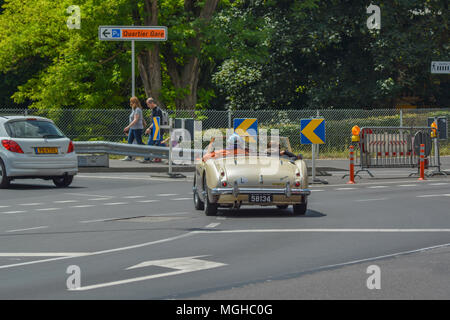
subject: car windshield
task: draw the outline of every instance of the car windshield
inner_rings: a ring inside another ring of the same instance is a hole
[[[34,139],[43,138],[52,139],[65,137],[63,133],[51,122],[43,120],[32,120],[29,119],[25,120],[11,121],[5,124],[5,126],[9,136],[13,138],[36,138]]]
[[[292,152],[291,146],[288,137],[283,137],[278,136],[274,137],[274,141],[273,145],[270,137],[267,138],[267,144],[264,149],[264,147],[260,146],[260,142],[258,138],[249,143],[249,138],[244,136],[242,140],[237,140],[234,144],[229,137],[222,137],[222,140],[216,137],[215,139],[209,142],[211,147],[207,146],[207,150],[211,151],[215,150],[215,151],[223,149],[230,150],[234,149],[234,148],[247,151],[247,152],[235,154],[244,156],[247,155],[250,150],[251,149],[256,147],[256,154],[259,154],[259,150],[263,152],[263,155],[272,154],[276,154],[275,150],[279,152],[284,150],[285,151]],[[266,152],[263,151],[265,148]]]

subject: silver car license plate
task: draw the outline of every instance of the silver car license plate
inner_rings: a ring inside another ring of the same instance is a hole
[[[249,202],[256,203],[266,203],[273,202],[273,195],[269,194],[249,194]]]

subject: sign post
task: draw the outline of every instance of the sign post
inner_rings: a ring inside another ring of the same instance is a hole
[[[135,97],[135,41],[167,41],[168,32],[167,27],[163,26],[99,26],[99,31],[98,33],[100,41],[131,41],[132,61],[131,60],[132,82],[132,90],[131,95]]]
[[[328,184],[328,182],[324,180],[316,179],[315,156],[315,145],[325,144],[325,119],[321,118],[315,118],[313,119],[301,119],[300,124],[300,128],[301,144],[310,144],[312,147],[312,179],[313,183],[319,183]]]

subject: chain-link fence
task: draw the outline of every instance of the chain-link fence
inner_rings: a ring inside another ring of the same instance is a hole
[[[201,121],[203,130],[213,129],[223,129],[224,134],[226,128],[233,128],[233,119],[242,118],[257,118],[259,129],[278,129],[281,136],[288,137],[294,151],[307,153],[311,150],[311,146],[300,144],[300,120],[317,117],[326,119],[326,143],[320,146],[320,152],[331,156],[348,153],[348,147],[351,143],[351,128],[355,125],[362,127],[382,126],[386,127],[409,126],[427,126],[428,117],[445,116],[450,120],[450,109],[376,109],[372,110],[354,109],[328,109],[324,110],[302,110],[234,111],[222,111],[206,110],[200,111],[182,110],[169,113],[172,118],[189,118]],[[77,109],[59,110],[26,110],[0,109],[0,115],[26,114],[32,116],[42,116],[52,119],[63,132],[71,139],[80,141],[101,140],[117,142],[124,141],[126,138],[122,129],[129,124],[130,109],[121,109],[103,109],[81,110]],[[441,141],[441,149],[445,154],[450,153],[449,139]],[[150,123],[151,110],[144,109],[144,118]]]

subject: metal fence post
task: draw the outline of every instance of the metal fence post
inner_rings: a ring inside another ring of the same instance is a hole
[[[231,114],[231,110],[228,110],[228,128],[231,129],[232,127],[232,121]]]
[[[403,127],[403,109],[400,108],[400,127]]]

